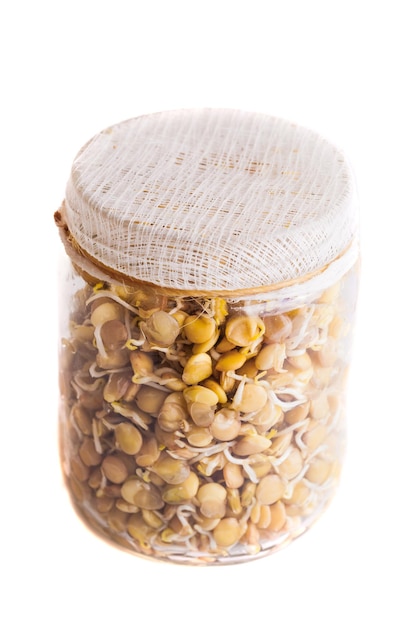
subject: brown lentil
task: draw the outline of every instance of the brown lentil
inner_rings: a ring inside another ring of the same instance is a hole
[[[124,482],[128,476],[128,469],[124,463],[122,459],[121,459],[115,455],[108,455],[103,461],[101,465],[102,470],[107,479],[114,483],[119,484]]]
[[[89,467],[99,465],[102,459],[102,455],[97,452],[93,439],[86,437],[82,442],[79,451],[79,455],[84,464]]]

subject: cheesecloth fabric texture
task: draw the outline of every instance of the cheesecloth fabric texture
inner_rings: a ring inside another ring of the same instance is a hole
[[[65,218],[70,232],[80,249],[107,269],[139,281],[184,292],[231,293],[253,294],[272,289],[293,289],[293,283],[308,283],[308,289],[328,286],[352,265],[357,255],[356,234],[358,221],[354,180],[349,164],[339,149],[311,130],[269,115],[225,109],[186,109],[145,115],[119,123],[97,134],[79,152],[73,164],[65,198]]]

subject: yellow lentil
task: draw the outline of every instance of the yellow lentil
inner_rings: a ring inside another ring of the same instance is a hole
[[[248,346],[265,332],[265,326],[262,320],[258,317],[253,317],[242,315],[238,316],[233,316],[226,322],[225,331],[226,339],[233,344],[241,347]]]
[[[203,352],[204,353],[194,354],[190,356],[183,370],[182,379],[187,385],[194,385],[210,377],[212,373],[212,362],[211,358],[207,353]]]
[[[257,485],[255,495],[258,502],[262,505],[269,505],[273,504],[282,498],[285,490],[285,485],[280,477],[275,474],[270,474],[263,477]]]
[[[224,353],[220,356],[214,368],[218,371],[224,372],[236,370],[240,368],[244,364],[246,360],[246,356],[237,350],[233,350]]]
[[[183,325],[183,330],[184,334],[189,341],[194,344],[201,344],[210,340],[216,332],[216,324],[213,318],[203,314],[204,315],[191,315],[186,318]]]
[[[163,490],[162,495],[163,501],[169,504],[179,504],[187,502],[197,494],[199,483],[198,476],[193,472],[190,473],[187,479],[181,483],[173,486],[169,485]]]
[[[210,427],[210,431],[213,436],[220,441],[231,441],[239,435],[241,424],[239,418],[239,414],[237,411],[230,409],[222,409],[216,413]]]
[[[268,449],[271,445],[271,441],[265,437],[257,434],[249,434],[251,435],[246,435],[241,438],[237,442],[233,447],[234,453],[240,456],[246,456],[259,453],[264,451]]]
[[[217,545],[221,547],[229,547],[236,543],[239,539],[242,533],[242,530],[238,522],[235,518],[229,517],[221,519],[217,525],[213,530],[213,536]]]
[[[223,486],[217,483],[206,483],[199,488],[196,497],[199,504],[201,514],[206,518],[211,519],[221,518],[225,515],[227,492]]]

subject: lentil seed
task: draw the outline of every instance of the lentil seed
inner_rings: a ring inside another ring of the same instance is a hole
[[[219,383],[215,380],[211,378],[209,378],[203,381],[202,384],[205,388],[206,387],[212,391],[217,395],[218,401],[221,404],[225,404],[227,401],[227,396],[224,390]]]
[[[224,516],[226,509],[226,505],[227,491],[223,486],[217,483],[205,483],[198,490],[196,497],[198,501],[201,513],[205,517],[209,519],[217,518],[221,518]]]
[[[105,457],[101,465],[102,470],[104,475],[112,482],[116,484],[123,483],[126,479],[128,475],[128,469],[121,459],[115,455],[110,455]]]
[[[186,435],[187,440],[190,445],[194,447],[203,448],[209,446],[213,439],[213,436],[208,428],[201,427],[193,425],[190,425]]]
[[[214,411],[212,407],[203,403],[196,402],[189,404],[188,409],[191,417],[194,423],[198,426],[206,427],[210,425],[213,421],[214,417]]]
[[[120,511],[116,506],[109,511],[106,519],[110,529],[117,533],[122,533],[126,528],[128,516],[127,512]]]
[[[274,316],[268,316],[264,318],[265,330],[265,339],[267,343],[280,343],[286,340],[290,336],[292,328],[292,324],[291,320],[288,315],[276,315]]]
[[[258,317],[253,317],[241,315],[242,316],[233,316],[226,322],[225,331],[226,339],[231,343],[237,346],[243,347],[248,346],[265,332],[265,326],[263,321]]]
[[[104,388],[103,393],[103,397],[105,401],[110,403],[121,400],[130,387],[130,380],[128,376],[124,373],[120,372],[114,372],[109,375],[109,378]]]
[[[272,531],[277,532],[281,530],[284,526],[286,521],[286,510],[284,505],[282,501],[279,501],[269,506],[271,516],[271,520],[268,529]]]
[[[167,347],[173,344],[180,331],[180,326],[175,318],[164,311],[158,310],[154,312],[143,326],[144,333],[150,342],[161,347]]]
[[[162,508],[164,504],[159,491],[155,486],[149,483],[145,483],[137,478],[129,478],[122,486],[121,494],[124,500],[128,503],[147,510],[156,510]]]
[[[236,370],[240,368],[244,364],[246,360],[246,356],[237,350],[233,350],[224,353],[220,356],[214,368],[218,371],[224,372]]]
[[[275,474],[270,474],[263,477],[257,485],[255,495],[258,502],[262,505],[271,505],[281,499],[284,494],[285,486],[281,478]]]
[[[84,435],[92,435],[92,420],[88,411],[85,407],[80,404],[75,404],[71,412],[71,414],[75,421],[77,426]]]
[[[262,386],[254,383],[246,383],[244,386],[241,399],[233,402],[234,407],[244,413],[249,413],[261,410],[265,405],[268,398],[266,389]]]
[[[154,534],[155,530],[148,526],[140,514],[134,514],[130,516],[127,526],[127,531],[134,539],[138,540],[142,547],[148,547],[152,536]]]
[[[323,442],[327,436],[328,432],[328,428],[323,424],[312,419],[310,422],[308,431],[303,434],[302,439],[304,443],[311,452],[317,449]]]
[[[129,455],[137,455],[142,447],[143,439],[139,430],[133,424],[126,422],[117,425],[114,432],[116,444],[122,451]]]
[[[272,369],[279,372],[283,367],[285,356],[285,344],[271,343],[262,348],[255,359],[255,365],[260,370],[268,370]]]
[[[190,473],[190,467],[186,462],[173,458],[166,453],[162,453],[158,460],[153,465],[152,470],[166,483],[174,485],[184,482]]]
[[[310,462],[309,467],[305,475],[305,476],[309,481],[320,485],[324,483],[330,475],[331,469],[331,464],[324,459],[318,457],[314,457]]]
[[[237,411],[230,409],[223,409],[216,413],[210,427],[211,434],[219,441],[231,441],[239,435],[241,424],[240,420],[238,418],[239,415]]]
[[[183,370],[182,379],[187,385],[194,385],[210,377],[212,373],[212,362],[210,356],[204,352],[202,353],[191,355],[186,364]]]
[[[169,432],[174,432],[182,428],[183,424],[187,421],[187,411],[182,395],[178,392],[174,392],[166,397],[157,417],[159,427],[164,431]]]
[[[153,436],[145,438],[140,449],[140,453],[135,457],[136,464],[141,467],[152,466],[156,462],[159,457],[161,451],[160,451],[157,439]]]
[[[218,398],[215,392],[208,388],[201,385],[194,385],[186,388],[183,392],[184,397],[187,403],[187,404],[195,402],[205,404],[209,406],[213,406],[217,405]]]
[[[300,452],[297,448],[292,448],[289,455],[285,459],[279,466],[279,472],[280,476],[289,480],[296,477],[298,473],[302,470],[303,466],[303,460],[302,456]]]
[[[229,547],[236,543],[239,539],[242,533],[242,531],[238,521],[235,518],[229,517],[221,519],[217,525],[213,530],[213,536],[218,546],[223,547]]]
[[[227,462],[223,469],[223,476],[227,487],[232,488],[240,488],[244,482],[244,478],[242,472],[241,467],[235,463]]]
[[[167,396],[167,394],[164,390],[160,390],[150,386],[143,385],[139,390],[135,397],[138,408],[151,415],[157,415],[161,409],[164,402]]]
[[[103,324],[108,321],[115,320],[119,320],[123,319],[124,314],[121,306],[111,301],[98,304],[94,307],[92,307],[91,320],[93,326],[97,327]]]
[[[216,325],[214,319],[204,314],[202,315],[191,315],[186,318],[183,327],[183,331],[187,339],[194,344],[201,344],[210,340],[216,331]]]
[[[99,513],[108,513],[113,507],[114,503],[114,499],[110,497],[104,496],[100,497],[96,497],[94,503],[94,505],[96,509]]]
[[[79,456],[71,457],[70,465],[71,471],[74,476],[81,482],[87,481],[90,475],[90,468],[86,465],[84,463]]]
[[[122,349],[128,338],[127,331],[125,325],[120,321],[115,319],[106,321],[101,327],[100,334],[105,348],[112,351],[116,351]]]
[[[169,504],[181,504],[187,502],[197,494],[199,483],[198,476],[193,472],[190,473],[186,480],[179,484],[173,486],[169,485],[163,490],[162,495],[163,501]]]
[[[146,376],[153,372],[154,365],[153,361],[150,355],[146,353],[139,350],[136,350],[130,353],[130,361],[134,374],[137,378],[141,378]]]
[[[97,451],[93,439],[86,437],[82,442],[79,451],[79,455],[84,464],[89,467],[99,465],[102,459],[101,455]]]
[[[261,452],[267,450],[271,445],[271,441],[265,437],[257,434],[253,434],[249,435],[246,435],[241,438],[237,442],[233,447],[234,453],[240,456],[247,456]]]

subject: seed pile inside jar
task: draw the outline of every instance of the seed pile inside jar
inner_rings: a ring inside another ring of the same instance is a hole
[[[82,516],[101,533],[131,551],[161,558],[209,563],[265,553],[297,537],[317,517],[332,495],[340,472],[343,424],[343,410],[340,394],[346,371],[339,338],[347,332],[347,323],[340,311],[340,284],[318,295],[312,302],[296,306],[235,303],[219,298],[175,298],[109,284],[87,285],[78,292],[67,338],[63,339],[61,381],[62,402],[61,431],[63,468],[73,500]]]

